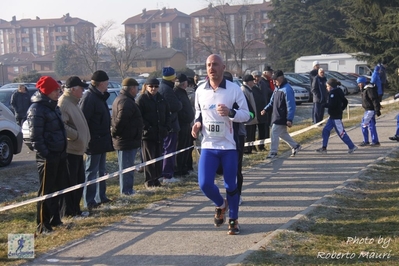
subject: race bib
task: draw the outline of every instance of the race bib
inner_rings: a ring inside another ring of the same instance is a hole
[[[205,123],[205,129],[208,135],[212,137],[221,137],[225,135],[225,122],[223,121],[209,121]]]

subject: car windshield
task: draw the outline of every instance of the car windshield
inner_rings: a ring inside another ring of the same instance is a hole
[[[329,74],[330,74],[334,77],[340,80],[344,80],[348,79],[347,77],[342,74],[338,72],[329,72]]]
[[[297,84],[299,84],[303,83],[303,82],[291,76],[285,75],[285,77],[287,80]]]

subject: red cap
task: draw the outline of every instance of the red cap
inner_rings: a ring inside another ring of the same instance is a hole
[[[42,76],[36,84],[36,86],[42,94],[48,95],[52,92],[58,89],[59,89],[60,85],[56,80],[49,76]]]

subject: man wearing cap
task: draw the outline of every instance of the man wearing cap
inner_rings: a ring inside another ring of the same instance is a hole
[[[179,100],[182,104],[182,109],[177,113],[180,130],[178,134],[177,150],[179,150],[192,146],[193,142],[191,134],[191,125],[194,119],[194,111],[192,107],[191,102],[189,98],[186,90],[188,87],[188,77],[182,73],[177,75],[174,90],[175,94]],[[183,176],[184,175],[188,175],[187,161],[190,154],[188,153],[192,151],[191,149],[183,152],[178,153],[176,156],[176,170],[175,175]]]
[[[159,92],[159,81],[155,78],[148,78],[144,84],[140,97],[137,100],[143,119],[144,126],[142,134],[142,153],[144,161],[148,161],[162,156],[164,140],[171,128],[170,123],[170,116],[169,105]],[[162,160],[149,164],[144,167],[145,184],[144,184],[147,189],[151,189],[162,186],[159,180],[162,173]]]
[[[376,147],[380,146],[380,144],[377,133],[375,115],[380,116],[381,114],[380,110],[381,108],[376,85],[368,82],[365,76],[361,76],[357,78],[358,87],[360,88],[362,99],[362,106],[365,110],[361,125],[363,137],[363,142],[358,145],[361,146],[372,146]],[[369,132],[370,130],[371,142],[370,144],[369,137]]]
[[[318,69],[320,68],[320,64],[319,61],[313,61],[313,65],[312,63],[313,68],[310,72],[309,74],[310,80],[310,86],[312,86],[314,78],[318,75]]]
[[[301,148],[300,144],[294,141],[287,131],[287,127],[291,127],[294,117],[296,108],[294,92],[292,88],[284,77],[284,73],[280,70],[276,70],[273,75],[272,78],[275,82],[276,87],[270,102],[264,109],[261,114],[265,115],[268,110],[273,110],[272,116],[272,120],[271,145],[270,152],[267,158],[273,158],[277,156],[278,147],[279,143],[279,137],[283,140],[290,146],[292,151],[291,156],[294,157]]]
[[[132,78],[125,78],[122,82],[122,88],[119,94],[112,104],[112,125],[111,132],[114,146],[118,157],[119,171],[133,166],[135,160],[136,154],[141,146],[141,142],[143,126],[143,121],[141,113],[138,106],[135,102],[135,98],[138,92],[138,82]],[[120,189],[120,193],[126,195],[133,195],[134,191],[133,187],[134,183],[134,171],[130,171],[119,175]]]
[[[255,84],[255,78],[250,74],[246,74],[243,78],[243,84],[241,87],[241,89],[248,100],[249,104],[256,110],[257,109],[254,94],[253,92]],[[254,114],[254,118],[250,121],[246,123],[245,122],[246,136],[246,141],[244,142],[250,142],[255,141],[256,129],[256,125],[258,122],[256,114]],[[255,146],[246,146],[248,147],[244,147],[244,153],[247,154],[251,154],[253,150],[254,151],[256,152],[256,150]]]
[[[177,147],[177,139],[178,133],[180,129],[177,112],[182,109],[182,104],[177,97],[173,90],[176,78],[175,70],[171,67],[164,67],[162,71],[163,76],[159,88],[159,92],[164,98],[169,105],[171,126],[171,130],[164,140],[164,150],[163,155],[169,154],[175,152]],[[164,183],[169,183],[178,182],[179,180],[172,175],[174,175],[175,161],[175,156],[171,156],[163,160],[163,164],[162,175]]]
[[[79,104],[88,124],[90,132],[90,140],[86,154],[86,170],[85,168],[86,181],[90,181],[105,175],[106,161],[106,152],[113,151],[112,140],[110,131],[111,123],[111,119],[108,106],[106,101],[110,95],[107,91],[109,77],[106,72],[99,70],[94,72],[91,78],[91,83],[88,88],[88,90],[83,96]],[[84,192],[85,204],[90,211],[94,208],[98,207],[101,203],[107,203],[111,201],[106,195],[106,180],[85,187]]]
[[[238,151],[238,124],[236,127],[234,122],[240,123],[248,121],[250,118],[248,107],[244,94],[238,86],[231,82],[227,82],[224,76],[225,65],[222,58],[219,55],[213,54],[207,58],[206,63],[208,81],[202,84],[197,88],[195,96],[195,107],[196,109],[195,120],[191,133],[194,138],[198,138],[200,130],[203,136],[201,144],[201,153],[198,165],[198,181],[200,188],[203,192],[215,205],[214,225],[218,227],[225,223],[226,217],[226,211],[229,210],[229,220],[228,235],[234,235],[239,234],[240,230],[238,222],[239,200],[239,191],[237,187]],[[216,171],[221,163],[223,170],[224,184],[226,191],[226,199],[224,199],[215,183],[215,179]]]
[[[62,187],[65,188],[80,184],[85,182],[85,172],[83,155],[87,148],[90,140],[90,134],[88,125],[85,117],[82,111],[78,106],[78,104],[83,95],[84,89],[88,87],[88,84],[82,82],[80,78],[76,76],[72,76],[66,80],[64,91],[58,101],[58,105],[61,111],[65,129],[66,129],[67,139],[67,168],[65,182]],[[83,188],[80,188],[65,194],[65,216],[80,216],[82,213],[80,206],[80,202],[83,194]]]
[[[64,178],[64,174],[66,166],[66,158],[67,138],[60,110],[57,103],[60,93],[60,85],[52,78],[48,76],[42,76],[36,84],[38,91],[32,97],[32,104],[27,112],[27,119],[29,126],[30,141],[36,153],[36,160],[40,183],[38,196],[43,196],[61,189],[61,183]],[[53,231],[53,226],[58,226],[62,224],[60,216],[60,196],[56,196],[37,203],[37,233],[48,233]]]

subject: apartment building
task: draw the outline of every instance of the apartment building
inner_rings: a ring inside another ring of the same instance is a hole
[[[177,10],[176,8],[168,9],[164,7],[160,10],[149,10],[143,9],[142,13],[127,19],[123,24],[125,27],[125,34],[127,42],[133,42],[135,45],[145,49],[154,48],[184,48],[186,47],[181,45],[191,36],[191,20],[190,16]],[[183,47],[175,47],[179,45]]]
[[[44,55],[56,52],[62,44],[87,43],[94,43],[94,30],[95,26],[93,23],[77,18],[71,17],[68,12],[67,14],[60,18],[50,19],[41,19],[37,16],[36,19],[23,19],[19,20],[14,16],[11,21],[6,21],[0,18],[0,55],[12,53],[25,53],[30,52],[39,55]]]
[[[262,65],[266,56],[266,47],[264,41],[266,37],[266,31],[270,26],[270,21],[267,14],[273,9],[271,2],[265,0],[261,3],[257,4],[234,5],[224,4],[226,5],[213,6],[211,3],[208,7],[195,12],[190,15],[192,22],[192,36],[191,43],[193,44],[190,56],[192,63],[203,64],[209,54],[214,53],[221,54],[226,60],[228,64],[228,69],[237,71],[251,68],[254,69],[261,68],[257,65]]]

